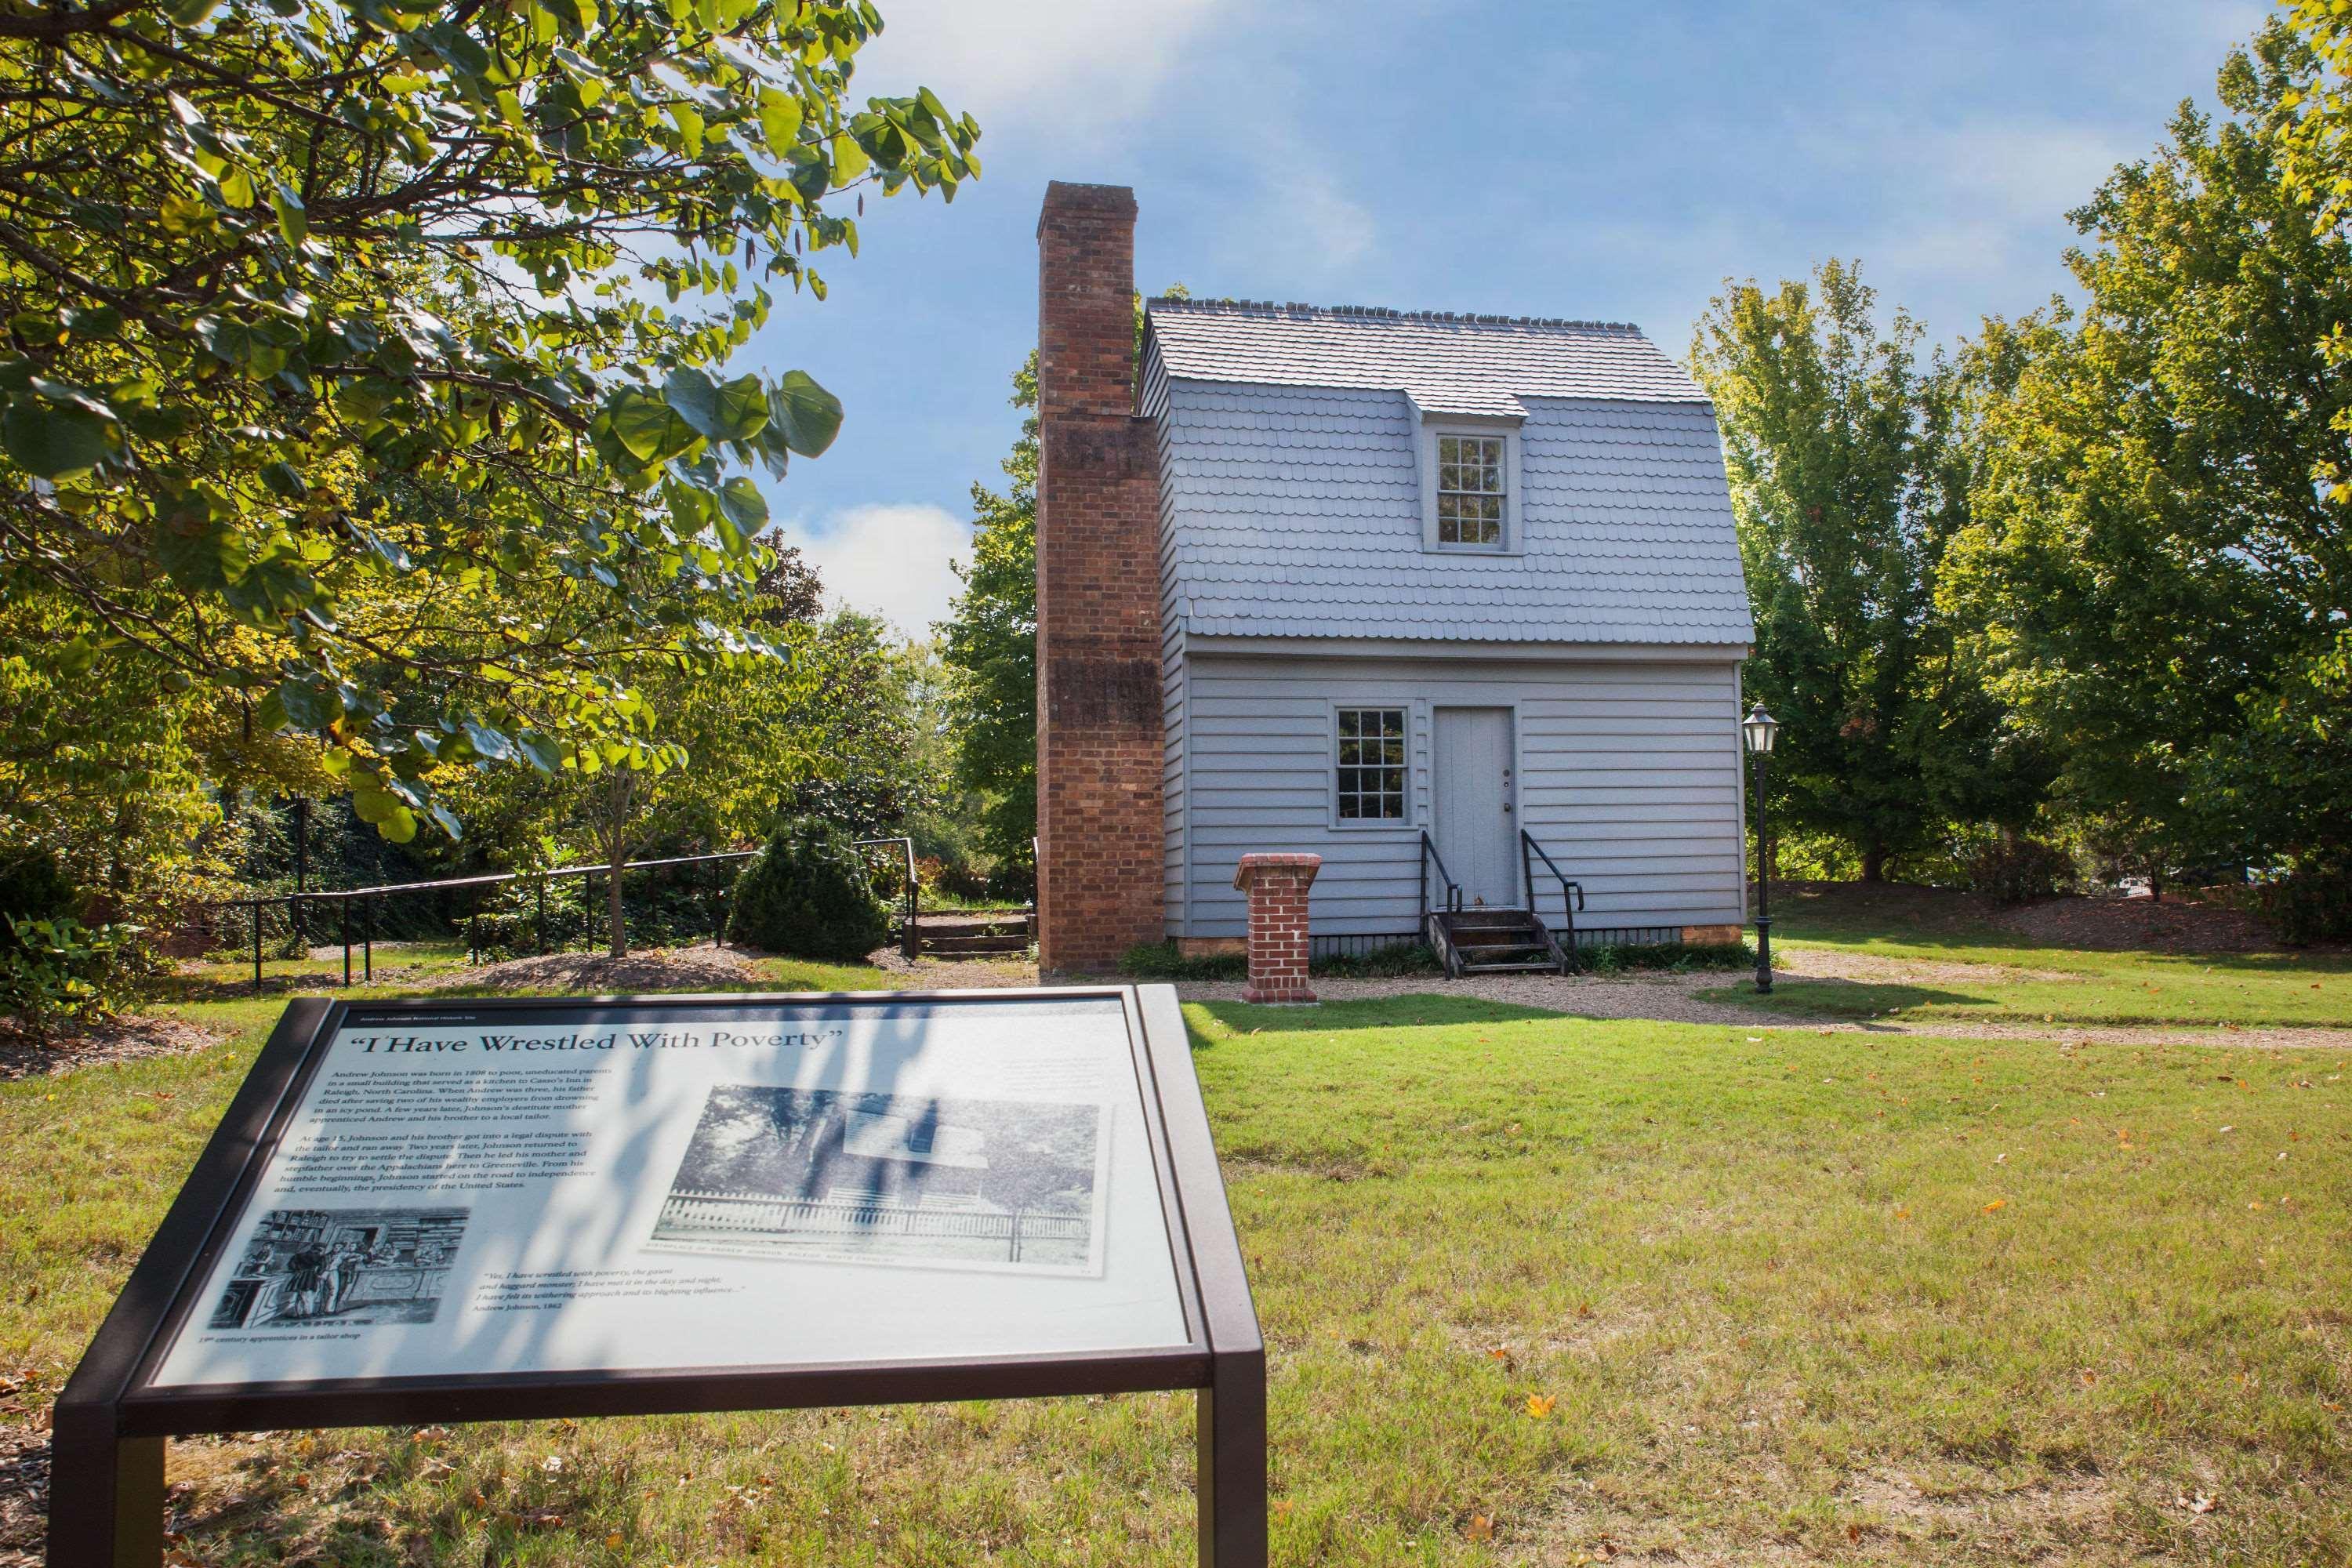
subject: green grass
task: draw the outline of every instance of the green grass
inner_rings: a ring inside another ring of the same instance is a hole
[[[1700,994],[1712,1000],[1738,1002],[1780,1018],[1854,1020],[1890,1016],[1924,1024],[1942,1020],[2067,1024],[2352,1027],[2352,955],[2341,952],[2192,954],[2090,951],[2039,945],[1964,913],[1927,910],[1896,926],[1863,906],[1823,901],[1776,920],[1775,953],[1798,959],[1809,950],[1860,961],[1866,972],[1841,980],[1778,976],[1771,996],[1759,997],[1745,981]]]
[[[1448,995],[1278,1010],[1222,1005],[1187,1009],[1271,1353],[1276,1562],[1349,1564],[1795,1560],[1864,1563],[2341,1563],[2352,1556],[2352,1052],[2053,1045],[1580,1021]],[[1172,1395],[909,1409],[314,1434],[176,1447],[173,1475],[197,1561],[333,1563],[1173,1563],[1191,1561],[1189,1396]],[[206,1002],[183,1011],[234,1036],[221,1049],[0,1086],[0,1131],[15,1156],[0,1173],[0,1354],[37,1398],[55,1393],[277,1012],[277,1000]],[[887,984],[872,972],[802,971],[805,983]]]

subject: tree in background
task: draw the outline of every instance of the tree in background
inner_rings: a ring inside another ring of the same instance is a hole
[[[1951,821],[2031,811],[2031,787],[2019,787],[2020,763],[1999,753],[1999,713],[1979,699],[1934,602],[1934,572],[1949,536],[1965,515],[1968,464],[1957,437],[1960,404],[1942,357],[1919,361],[1919,327],[1899,309],[1885,331],[1874,321],[1875,297],[1852,264],[1829,261],[1808,282],[1786,281],[1769,295],[1752,283],[1735,286],[1713,303],[1694,336],[1693,368],[1716,403],[1757,634],[1748,684],[1783,724],[1773,771],[1780,819],[1797,830],[1829,836],[1852,847],[1864,881],[1882,880],[1894,858],[1936,847]]]
[[[1013,406],[1024,411],[1020,436],[1001,466],[1010,483],[1002,494],[976,482],[971,490],[976,526],[971,563],[956,565],[964,586],[940,630],[940,657],[956,674],[946,704],[954,746],[953,777],[982,801],[978,846],[998,862],[1000,878],[1008,869],[1034,876],[1036,721],[1035,497],[1038,460],[1036,355],[1034,350],[1013,377]]]
[[[916,747],[909,655],[878,618],[846,610],[823,616],[812,570],[803,567],[767,579],[775,595],[753,599],[750,615],[785,656],[717,671],[684,659],[646,658],[628,668],[629,678],[656,711],[645,742],[653,754],[616,767],[583,752],[548,776],[517,769],[470,773],[457,786],[459,804],[506,868],[533,868],[592,858],[606,865],[604,924],[609,952],[619,958],[630,948],[619,868],[634,858],[735,848],[765,838],[786,818],[820,819],[859,837],[897,832],[922,795],[922,782],[908,777],[908,759]]]
[[[695,602],[744,598],[758,573],[766,506],[747,470],[825,448],[840,405],[806,374],[724,376],[717,368],[769,315],[765,279],[824,292],[808,254],[857,243],[854,219],[825,209],[828,195],[955,188],[974,174],[975,126],[930,95],[850,101],[853,62],[881,20],[866,0],[719,0],[661,7],[628,0],[507,0],[449,10],[401,0],[127,0],[0,16],[0,588],[43,593],[71,613],[70,633],[41,651],[66,676],[120,662],[145,683],[206,685],[257,730],[310,736],[369,821],[404,840],[428,812],[457,831],[434,793],[448,769],[520,760],[547,774],[583,756],[631,766],[646,753],[650,710],[614,662],[668,655],[731,663],[762,654],[757,637],[720,636]],[[606,633],[593,647],[527,616],[568,584]]]
[[[1011,484],[1001,495],[976,482],[971,490],[976,529],[971,563],[955,568],[965,585],[939,630],[940,657],[956,673],[946,710],[954,742],[956,782],[983,800],[980,846],[1001,864],[1034,882],[1034,840],[1036,831],[1036,734],[1035,487],[1038,470],[1037,363],[1034,349],[1013,378],[1012,406],[1024,411],[1020,435],[1001,467]],[[1136,361],[1139,375],[1147,319],[1139,296],[1135,314]],[[1189,289],[1178,282],[1163,291],[1166,298],[1189,299]]]
[[[2091,243],[2067,258],[2084,300],[2078,315],[2062,304],[2015,323],[1988,322],[1979,358],[1995,367],[1983,405],[1983,468],[1942,590],[2003,700],[2062,763],[2057,795],[2099,847],[2153,882],[2238,861],[2340,858],[2352,837],[2345,630],[2352,605],[2352,494],[2345,490],[2352,389],[2328,346],[2352,315],[2352,252],[2344,227],[2284,175],[2279,150],[2320,68],[2306,44],[2276,20],[2220,72],[2221,120],[2184,104],[2155,156],[2117,169],[2072,220]]]

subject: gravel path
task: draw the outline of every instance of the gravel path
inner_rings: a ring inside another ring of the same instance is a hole
[[[1958,1020],[1796,1021],[1762,1017],[1746,1006],[1704,999],[1697,993],[1731,984],[1738,976],[1718,973],[1608,978],[1544,974],[1472,975],[1452,982],[1431,976],[1372,980],[1320,979],[1313,983],[1319,999],[1343,1001],[1413,994],[1467,995],[1597,1020],[1645,1020],[1745,1028],[1964,1038],[2044,1040],[2101,1044],[2191,1044],[2352,1049],[2352,1029],[2316,1027],[2244,1027],[2233,1026],[2153,1026],[2049,1025]],[[1240,982],[1179,983],[1179,993],[1186,1001],[1238,1001],[1243,986]]]

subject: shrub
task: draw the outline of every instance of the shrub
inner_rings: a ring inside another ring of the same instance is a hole
[[[2297,946],[2317,942],[2352,940],[2352,855],[2305,860],[2288,874],[2262,887],[2259,897],[2259,913],[2281,941]]]
[[[1583,972],[1603,975],[1635,971],[1664,971],[1674,973],[1752,969],[1756,961],[1755,949],[1744,941],[1737,944],[1620,943],[1580,948],[1577,955],[1577,967]]]
[[[1360,954],[1337,954],[1311,961],[1310,973],[1318,977],[1342,978],[1384,978],[1442,974],[1443,966],[1434,950],[1423,942],[1402,942]]]
[[[17,920],[44,921],[78,914],[78,891],[59,866],[54,854],[47,850],[27,850],[0,855],[0,947],[11,946],[16,940],[10,926]]]
[[[8,943],[0,947],[0,1005],[35,1034],[46,1034],[58,1022],[104,1016],[118,1010],[127,1001],[127,986],[136,970],[137,942],[142,928],[123,924],[89,928],[68,914],[48,919],[10,918],[7,922]]]
[[[790,820],[740,875],[731,896],[728,934],[737,943],[790,956],[840,962],[860,962],[889,939],[887,917],[876,893],[866,860],[841,829],[812,818]]]
[[[1121,956],[1118,967],[1119,974],[1129,979],[1157,981],[1217,981],[1246,979],[1248,960],[1241,952],[1189,957],[1182,954],[1177,943],[1171,940],[1131,947]]]
[[[1990,839],[1965,859],[1963,869],[1969,889],[2002,904],[2015,904],[2049,897],[2072,889],[2076,883],[2076,869],[2073,857],[2062,848],[2021,834],[2003,834]]]

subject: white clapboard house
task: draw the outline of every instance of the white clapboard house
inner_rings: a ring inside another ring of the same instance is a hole
[[[1462,959],[1557,961],[1511,912],[1535,910],[1556,936],[1569,926],[1565,880],[1581,889],[1573,923],[1580,942],[1734,941],[1745,906],[1740,674],[1753,633],[1714,413],[1689,376],[1633,327],[1582,321],[1157,299],[1148,303],[1133,416],[1156,501],[1163,931],[1196,952],[1234,943],[1246,930],[1235,864],[1246,851],[1314,851],[1323,861],[1312,891],[1311,936],[1319,951],[1355,951],[1430,933],[1425,911],[1461,909],[1450,925]],[[1062,299],[1047,250],[1047,342]],[[1057,547],[1050,488],[1040,554]]]

